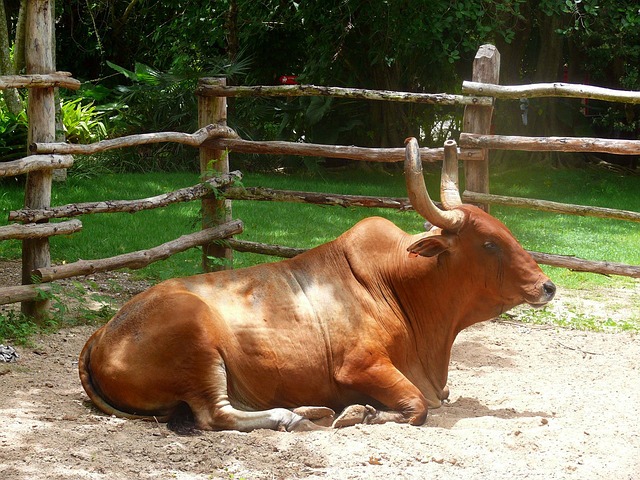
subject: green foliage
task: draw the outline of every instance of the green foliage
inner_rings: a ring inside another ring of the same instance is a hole
[[[91,82],[111,95],[99,101],[90,88],[82,90],[100,106],[116,107],[104,122],[110,135],[169,130],[194,131],[196,117],[193,90],[197,76],[226,76],[231,84],[274,84],[281,75],[297,75],[300,82],[317,84],[421,92],[459,92],[462,79],[470,79],[472,59],[480,44],[495,43],[503,54],[502,77],[508,84],[558,80],[564,64],[570,70],[570,81],[595,83],[616,88],[639,89],[640,23],[637,2],[630,0],[465,0],[454,2],[367,2],[360,0],[333,2],[299,2],[228,0],[209,2],[132,2],[125,0],[94,2],[74,0],[57,4],[58,67],[81,77],[98,79]],[[245,138],[379,146],[401,146],[408,135],[420,136],[423,145],[437,145],[460,128],[462,112],[460,108],[323,98],[267,99],[238,98],[229,100],[229,124]],[[591,118],[582,116],[580,102],[564,102],[553,110],[541,101],[531,103],[529,131],[518,132],[519,108],[501,110],[498,124],[509,126],[508,134],[586,135],[638,137],[640,106],[589,104]],[[118,170],[195,169],[195,152],[172,144],[128,150],[120,159],[106,158]],[[288,158],[269,158],[240,155],[245,167],[261,171],[300,164]],[[306,160],[309,168],[339,164],[339,160]],[[559,131],[545,132],[549,125]]]
[[[99,294],[91,293],[88,289],[89,285],[85,285],[77,281],[72,281],[69,286],[63,287],[56,284],[51,284],[51,292],[41,292],[40,299],[47,299],[51,301],[51,309],[45,321],[39,324],[34,323],[31,319],[14,310],[9,310],[0,313],[0,342],[9,342],[24,345],[28,345],[32,336],[38,333],[47,333],[66,327],[81,325],[93,325],[102,324],[116,312],[111,300]]]
[[[88,102],[79,96],[78,98],[61,99],[61,109],[66,140],[72,143],[90,143],[103,139],[108,135],[103,119],[105,112],[94,105],[92,101]],[[0,161],[7,161],[26,156],[28,124],[27,114],[24,110],[17,115],[10,113],[3,104],[0,104]]]
[[[605,332],[627,331],[632,332],[640,332],[640,317],[634,319],[618,321],[610,317],[603,317],[584,313],[577,311],[575,307],[569,307],[562,310],[563,311],[554,310],[550,307],[545,307],[541,309],[534,309],[530,307],[518,307],[511,312],[504,314],[500,317],[507,319],[515,319],[522,322],[538,325],[554,325],[575,330],[581,330]]]
[[[28,339],[38,331],[38,326],[19,312],[12,310],[10,310],[5,313],[0,313],[0,342],[8,342],[10,341],[22,345],[28,344]]]
[[[3,103],[0,103],[0,161],[8,161],[23,157],[26,153],[28,126],[26,115],[24,111],[17,115],[11,114]]]
[[[106,63],[126,81],[110,90],[102,89],[96,91],[103,103],[102,108],[109,112],[107,126],[112,137],[140,133],[168,131],[184,131],[191,133],[197,129],[197,101],[194,93],[197,82],[200,77],[241,75],[247,67],[247,61],[241,59],[232,65],[227,65],[221,61],[212,60],[205,65],[211,70],[177,68],[163,72],[141,63],[136,63],[132,71],[108,61]],[[119,152],[117,157],[112,154],[101,157],[115,171],[151,171],[155,170],[178,171],[195,171],[197,164],[197,150],[177,144],[168,144],[149,145]]]
[[[107,137],[107,133],[105,125],[100,117],[103,115],[92,102],[84,105],[81,98],[77,98],[72,100],[62,102],[61,108],[66,140],[71,143],[79,143],[83,144],[95,142],[103,139]]]

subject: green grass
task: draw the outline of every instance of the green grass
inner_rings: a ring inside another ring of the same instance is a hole
[[[561,215],[509,207],[492,207],[492,213],[505,222],[526,249],[631,264],[640,265],[640,228],[636,223]],[[51,237],[51,250],[54,263],[106,257],[152,247],[199,228],[199,203],[194,202],[133,214],[82,215],[83,231],[68,237]],[[366,216],[379,215],[390,219],[407,231],[414,233],[421,231],[423,222],[415,213],[381,209],[326,207],[312,205],[269,202],[233,202],[233,217],[244,220],[245,232],[238,238],[297,247],[311,247],[332,239]],[[585,170],[554,170],[538,166],[522,166],[492,173],[491,189],[493,193],[640,211],[640,177],[619,177],[608,172]],[[198,181],[197,175],[185,173],[108,174],[91,179],[69,179],[66,184],[54,184],[52,205],[99,200],[143,198],[194,184]],[[340,172],[325,172],[320,175],[246,174],[243,185],[299,190],[386,196],[406,196],[403,175],[351,170]],[[156,280],[198,273],[200,268],[200,252],[193,249],[141,270],[136,274]],[[544,267],[557,284],[569,287],[590,285],[623,285],[631,279],[570,272],[564,269]],[[0,224],[6,223],[6,211],[20,208],[23,194],[21,186],[0,184],[0,209],[3,213]],[[235,253],[235,267],[241,267],[278,259],[258,255]],[[0,258],[20,258],[20,245],[17,241],[0,241]],[[435,170],[426,177],[430,191],[437,192],[440,172]]]
[[[571,255],[585,259],[616,262],[636,265],[640,265],[640,224],[631,222],[567,215],[561,215],[518,208],[497,206],[492,208],[492,213],[506,224],[526,249],[556,254]],[[597,206],[640,212],[640,177],[625,177],[598,170],[553,169],[537,167],[525,167],[495,174],[492,179],[491,193],[549,200],[572,204]],[[545,271],[559,284],[573,289],[583,287],[587,284],[607,285],[613,283],[628,283],[633,281],[619,277],[613,279],[600,275],[572,272],[565,269],[544,266]]]
[[[574,256],[594,260],[605,260],[640,265],[640,228],[637,223],[553,214],[517,208],[493,207],[492,213],[506,223],[526,249]],[[133,214],[103,214],[82,216],[83,230],[71,236],[50,238],[53,264],[84,259],[103,258],[152,247],[199,229],[199,201]],[[422,231],[423,220],[414,213],[383,209],[346,208],[272,202],[233,202],[233,217],[244,220],[245,230],[238,238],[297,247],[312,247],[334,238],[363,218],[374,215],[384,216],[412,234]],[[587,170],[554,170],[540,166],[518,165],[512,168],[492,171],[491,188],[492,193],[640,211],[640,177],[619,177],[613,173]],[[66,184],[54,184],[52,205],[103,200],[144,198],[195,184],[198,180],[197,174],[181,173],[101,175],[91,179],[70,178]],[[320,175],[246,174],[243,185],[295,190],[383,196],[407,196],[402,175],[349,169],[341,172],[324,172]],[[640,318],[621,323],[610,318],[582,312],[522,309],[517,315],[518,320],[592,330],[640,330]],[[608,277],[543,266],[544,270],[559,286],[578,289],[577,293],[612,292],[611,288],[634,288],[636,281],[625,277]],[[135,275],[156,281],[200,272],[201,254],[196,248],[136,271]],[[79,290],[76,307],[83,311],[77,316],[53,294],[54,315],[44,330],[79,321],[104,321],[112,312],[108,311],[92,312],[83,310],[83,286],[88,280],[80,278],[75,284]],[[43,329],[13,311],[0,316],[0,337],[25,342],[34,333]],[[23,186],[5,181],[0,186],[0,224],[7,224],[7,211],[22,208]],[[234,266],[238,268],[279,259],[255,254],[234,253]],[[20,241],[0,241],[0,259],[20,259]],[[434,168],[426,177],[430,192],[438,192],[439,172]]]

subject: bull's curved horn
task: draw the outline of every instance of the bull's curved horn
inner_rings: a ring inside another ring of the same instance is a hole
[[[409,198],[414,210],[431,223],[446,230],[457,230],[461,227],[465,217],[464,212],[457,210],[441,210],[434,204],[429,195],[425,185],[420,157],[418,142],[412,137],[405,140],[405,179]],[[451,173],[449,170],[446,175],[448,188],[446,190],[449,195]],[[443,166],[443,176],[445,169]]]
[[[440,192],[441,202],[446,210],[450,210],[463,204],[460,196],[458,182],[458,166],[457,145],[454,140],[447,140],[444,144],[444,159],[442,168]]]

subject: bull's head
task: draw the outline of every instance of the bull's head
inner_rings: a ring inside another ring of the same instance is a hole
[[[411,138],[406,141],[405,175],[409,198],[415,210],[429,222],[441,230],[435,229],[428,235],[412,244],[408,249],[411,256],[438,257],[438,268],[449,271],[460,279],[460,288],[473,284],[473,291],[481,294],[488,304],[495,305],[493,315],[499,314],[518,304],[527,303],[533,306],[545,306],[554,296],[556,287],[541,270],[530,254],[523,249],[505,225],[476,206],[462,204],[457,184],[458,176],[457,145],[453,140],[445,141],[445,159],[443,163],[441,182],[441,199],[444,210],[439,209],[430,198],[424,182],[417,139]]]

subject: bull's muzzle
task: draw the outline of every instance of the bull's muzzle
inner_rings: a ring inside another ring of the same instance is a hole
[[[556,291],[556,285],[550,280],[546,280],[540,287],[540,294],[536,301],[531,301],[527,302],[530,306],[537,307],[542,307],[552,300],[554,298]]]
[[[554,283],[550,280],[547,280],[542,286],[543,294],[546,301],[547,302],[551,301],[554,297],[556,292],[556,287]]]

